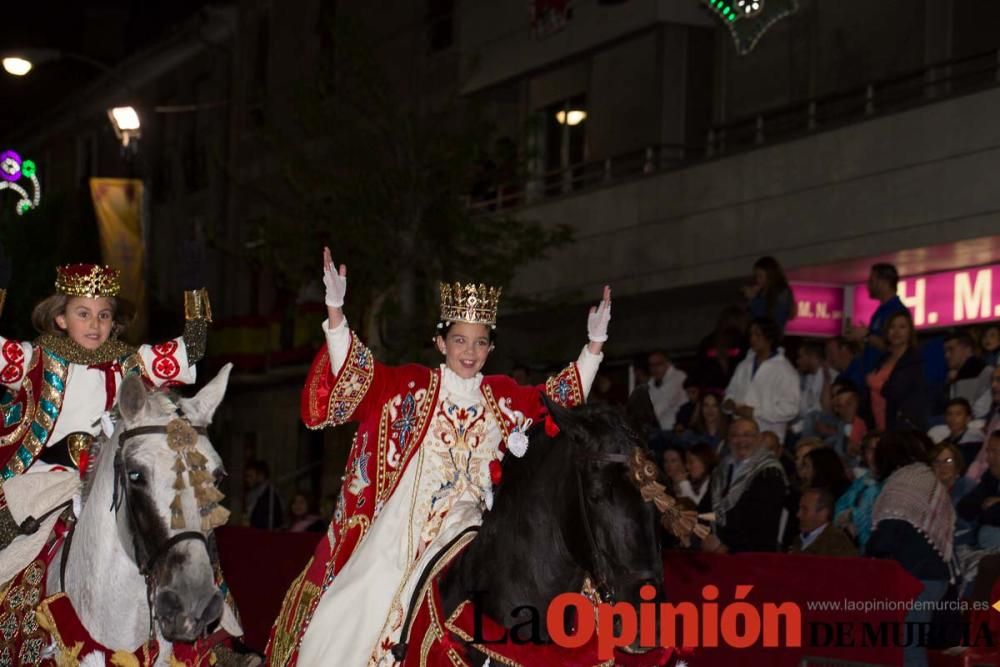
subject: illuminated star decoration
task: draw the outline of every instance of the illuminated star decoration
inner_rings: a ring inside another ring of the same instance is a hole
[[[740,55],[746,55],[754,48],[763,34],[778,21],[798,11],[799,7],[799,0],[700,0],[721,19],[731,32],[736,48]]]
[[[22,215],[27,211],[38,206],[40,199],[40,185],[36,172],[36,164],[31,160],[22,160],[20,156],[11,149],[0,153],[0,191],[8,189],[14,191],[20,198],[16,205],[16,211],[18,215]],[[19,183],[22,179],[29,181],[34,190],[30,196],[23,184]]]

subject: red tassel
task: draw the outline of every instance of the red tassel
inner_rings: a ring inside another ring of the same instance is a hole
[[[552,438],[558,436],[560,432],[560,428],[552,418],[551,415],[546,415],[544,428],[546,435]]]
[[[81,480],[85,478],[89,468],[90,462],[90,454],[88,450],[84,450],[80,452],[78,459],[78,469]]]
[[[489,469],[492,485],[495,487],[500,484],[502,477],[502,469],[500,461],[496,459],[492,459],[489,464]]]

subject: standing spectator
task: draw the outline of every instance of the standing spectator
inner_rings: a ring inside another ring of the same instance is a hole
[[[825,488],[833,494],[835,499],[840,497],[847,490],[850,485],[843,463],[835,451],[827,446],[812,449],[804,456],[802,468],[800,472],[802,489]]]
[[[868,432],[862,443],[861,453],[867,468],[864,473],[856,477],[845,493],[836,500],[835,509],[835,524],[849,532],[857,541],[860,549],[864,553],[871,533],[872,525],[871,519],[875,501],[881,490],[882,484],[877,475],[875,457],[876,450],[880,437],[879,431]]]
[[[967,521],[979,523],[978,546],[984,549],[1000,548],[1000,430],[994,430],[985,445],[988,468],[983,474],[979,483],[974,489],[958,502],[958,514]]]
[[[860,394],[855,388],[847,388],[839,391],[833,398],[833,409],[837,419],[836,433],[827,439],[851,469],[860,465],[861,444],[868,430],[867,425],[859,415],[860,403]]]
[[[246,495],[246,511],[249,525],[255,528],[269,530],[276,530],[284,526],[282,504],[279,496],[270,480],[270,471],[267,463],[259,460],[247,462],[244,473],[244,487]]]
[[[919,438],[911,433],[889,433],[880,439],[876,454],[876,469],[884,484],[873,511],[873,531],[867,546],[867,556],[896,560],[908,572],[923,583],[924,590],[915,600],[920,603],[932,603],[943,599],[953,574],[952,561],[956,514],[949,495],[926,462],[928,456]],[[905,665],[927,665],[926,649],[918,645],[904,647]],[[907,614],[905,621],[911,624],[931,622],[931,604],[921,604]]]
[[[746,345],[744,333],[747,327],[746,311],[738,306],[729,306],[720,313],[713,332],[700,341],[697,358],[698,362],[696,375],[701,381],[702,387],[721,392],[729,383],[739,359],[743,356]]]
[[[781,333],[773,321],[761,318],[751,323],[749,331],[750,351],[738,367],[726,391],[723,409],[740,417],[754,419],[762,431],[772,431],[783,441],[789,424],[798,415],[800,395],[798,374],[784,355],[784,350],[777,345]]]
[[[869,297],[878,301],[880,305],[872,315],[871,321],[867,327],[862,323],[847,327],[846,338],[855,343],[864,345],[861,354],[861,374],[863,378],[876,368],[880,359],[888,347],[887,330],[889,319],[893,314],[907,310],[897,294],[899,276],[895,267],[890,264],[880,263],[872,266],[867,285]]]
[[[909,311],[904,309],[890,316],[886,326],[887,349],[878,368],[868,375],[871,405],[877,430],[890,431],[905,428],[925,431],[929,412],[929,402],[924,377],[922,359],[916,345],[915,329]]]
[[[987,423],[983,433],[991,434],[1000,428],[1000,367],[996,367],[993,372],[991,382],[992,406],[987,416]],[[980,449],[965,475],[975,482],[979,481],[988,466],[986,458],[986,443]]]
[[[956,445],[948,443],[941,443],[932,450],[930,456],[931,464],[935,474],[943,486],[948,490],[951,501],[957,512],[959,503],[975,486],[969,479],[964,477],[965,463],[961,453]],[[959,513],[957,517],[954,541],[956,546],[963,544],[973,546],[976,540],[975,527],[974,523],[965,519]]]
[[[830,368],[836,372],[835,381],[849,381],[859,388],[864,386],[864,374],[862,368],[862,361],[859,351],[859,347],[843,336],[839,336],[826,340],[825,357]]]
[[[724,414],[721,408],[721,401],[719,395],[713,392],[703,392],[696,407],[690,431],[690,438],[710,444],[720,455],[726,437],[729,420],[728,416]]]
[[[806,437],[816,435],[815,424],[824,410],[824,396],[829,400],[830,386],[832,379],[832,373],[826,364],[823,344],[818,341],[808,340],[801,343],[797,351],[796,366],[800,374],[800,400],[797,432]]]
[[[686,453],[685,458],[687,477],[675,485],[675,490],[679,498],[689,498],[695,505],[699,513],[706,513],[711,511],[711,496],[709,492],[711,476],[717,464],[717,459],[713,445],[705,443],[696,443]]]
[[[763,444],[757,424],[752,419],[741,418],[734,421],[730,427],[728,440],[732,453],[729,461],[716,467],[711,480],[712,509],[715,514],[715,533],[706,537],[702,544],[703,550],[721,553],[731,552],[772,551],[777,549],[779,524],[787,488],[787,483],[781,465]]]
[[[797,514],[799,521],[800,531],[789,552],[823,556],[851,557],[859,555],[857,549],[852,541],[843,531],[831,524],[833,511],[834,497],[827,488],[814,488],[804,491],[801,497]]]
[[[984,329],[981,340],[981,344],[984,354],[984,360],[986,364],[995,368],[1000,366],[1000,325],[996,324],[990,324]]]
[[[984,393],[990,390],[992,368],[975,354],[975,344],[971,336],[965,331],[950,333],[944,340],[944,349],[948,370],[947,399],[965,398],[971,406]]]
[[[928,432],[928,436],[937,444],[951,444],[957,447],[965,461],[973,460],[981,447],[985,439],[984,433],[981,429],[969,426],[972,420],[972,409],[968,401],[964,398],[955,398],[948,401],[945,408],[945,424],[934,427]]]
[[[769,319],[774,321],[782,335],[788,321],[795,316],[795,306],[793,294],[783,270],[775,258],[768,255],[757,260],[753,267],[753,283],[743,288],[744,296],[749,300],[748,309],[752,319]]]
[[[664,350],[656,350],[649,355],[648,362],[650,377],[648,384],[648,392],[661,430],[669,432],[673,430],[678,409],[686,402],[687,398],[683,385],[687,375],[672,364],[668,355]]]
[[[316,511],[315,504],[307,494],[300,492],[295,494],[289,506],[289,532],[317,532],[321,533],[326,531],[328,522]]]

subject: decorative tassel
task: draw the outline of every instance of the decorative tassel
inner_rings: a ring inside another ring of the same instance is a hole
[[[222,506],[217,506],[207,515],[202,518],[201,526],[203,531],[209,531],[219,526],[225,525],[227,523],[230,516],[230,512]]]
[[[560,432],[560,428],[552,418],[551,415],[546,415],[545,419],[544,428],[545,433],[548,437],[553,438],[559,435]]]
[[[196,449],[188,450],[185,455],[188,465],[195,467],[203,467],[207,465],[209,459]]]
[[[177,473],[174,484],[173,485],[173,489],[178,492],[184,490],[186,487],[183,477],[183,473]]]
[[[179,493],[175,495],[175,496],[169,507],[171,511],[171,529],[181,529],[185,527],[186,523],[184,519],[182,505],[182,500]]]
[[[181,473],[186,472],[187,468],[182,458],[178,456],[175,461],[175,462],[171,470],[177,473]]]

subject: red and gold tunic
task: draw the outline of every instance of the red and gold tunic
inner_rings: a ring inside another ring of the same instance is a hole
[[[327,332],[330,340],[342,335],[340,353],[335,342],[320,351],[310,370],[302,396],[302,418],[311,429],[355,421],[359,426],[350,455],[333,522],[313,557],[288,592],[268,646],[268,665],[312,664],[315,660],[301,655],[302,641],[326,592],[331,593],[324,606],[339,605],[341,609],[326,613],[325,619],[339,615],[353,600],[365,605],[372,618],[366,630],[379,640],[379,646],[362,645],[361,654],[386,657],[388,641],[398,629],[399,602],[405,599],[406,583],[420,573],[418,564],[439,547],[445,533],[481,519],[480,503],[490,484],[486,464],[504,454],[509,436],[544,417],[543,393],[567,407],[583,402],[602,356],[583,351],[579,360],[539,387],[521,386],[505,375],[461,379],[445,367],[433,369],[417,365],[389,367],[375,361],[370,351],[350,332]],[[354,667],[335,650],[324,657],[336,664]],[[316,634],[352,633],[324,625]],[[385,588],[392,594],[392,610],[387,619]],[[333,373],[331,351],[344,360]],[[384,601],[375,605],[371,598],[381,595]],[[368,591],[369,583],[384,592]],[[371,640],[347,636],[364,644]],[[410,549],[396,546],[410,541]]]

